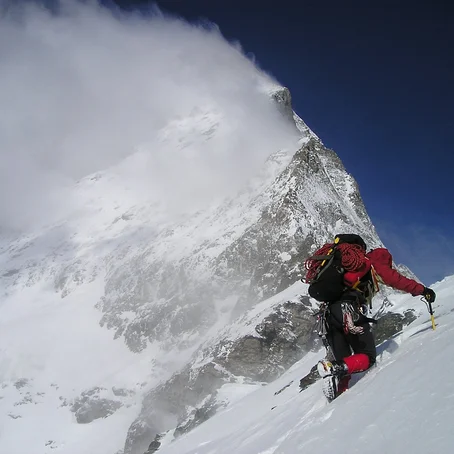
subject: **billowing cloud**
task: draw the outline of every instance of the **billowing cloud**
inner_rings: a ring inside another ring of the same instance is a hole
[[[275,83],[244,56],[238,46],[227,42],[215,26],[195,26],[158,13],[150,17],[121,14],[95,4],[59,1],[58,14],[28,3],[19,10],[11,7],[4,15],[0,32],[0,225],[4,228],[28,226],[39,219],[50,218],[63,206],[68,209],[69,192],[74,181],[93,172],[114,167],[120,169],[124,160],[128,161],[126,174],[152,196],[189,200],[215,194],[223,194],[241,184],[269,154],[287,146],[295,139],[293,129],[278,113],[265,91]],[[134,161],[141,162],[140,168],[130,167]],[[141,159],[130,159],[138,153]]]

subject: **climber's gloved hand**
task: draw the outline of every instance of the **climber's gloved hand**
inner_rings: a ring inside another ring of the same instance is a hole
[[[425,298],[428,303],[432,303],[435,301],[436,297],[436,296],[435,292],[431,289],[426,287],[424,287],[424,291],[422,296]]]

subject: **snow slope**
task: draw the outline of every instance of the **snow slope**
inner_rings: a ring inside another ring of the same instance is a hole
[[[405,452],[420,454],[454,452],[454,436],[451,425],[454,400],[451,377],[454,369],[451,359],[454,355],[454,275],[433,286],[438,296],[435,306],[437,327],[433,332],[428,315],[421,317],[393,338],[380,345],[377,365],[354,383],[351,389],[331,404],[327,403],[322,394],[320,381],[299,394],[298,389],[299,379],[306,375],[322,352],[307,356],[274,382],[258,389],[244,385],[225,386],[224,394],[233,404],[188,434],[169,444],[170,440],[164,438],[160,454],[289,454],[315,452],[319,454],[335,452],[340,453],[394,454]],[[400,305],[418,307],[424,304],[415,298],[403,296]],[[276,395],[285,385],[290,385]]]

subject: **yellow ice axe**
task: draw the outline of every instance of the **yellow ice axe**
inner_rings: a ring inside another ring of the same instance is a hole
[[[432,308],[432,304],[430,302],[428,303],[429,313],[431,317],[432,328],[434,331],[436,326],[435,323],[434,313]]]
[[[433,308],[432,307],[432,303],[429,301],[424,297],[420,299],[427,305],[428,311],[430,315],[431,319],[432,329],[435,330],[436,326],[435,321]]]

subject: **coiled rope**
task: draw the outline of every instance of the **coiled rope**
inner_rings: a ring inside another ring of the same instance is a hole
[[[341,253],[341,266],[347,271],[358,271],[365,265],[366,261],[364,249],[360,245],[345,243],[335,245],[334,243],[328,243],[314,253],[315,254],[307,259],[304,264],[307,271],[305,279],[305,283],[310,283],[316,276],[321,266],[322,260],[315,257],[320,256],[326,256],[333,247]]]

